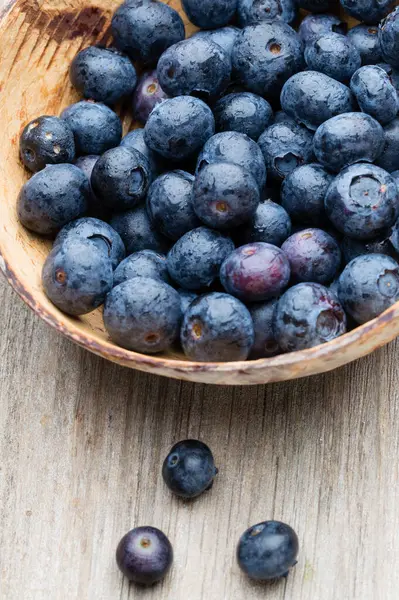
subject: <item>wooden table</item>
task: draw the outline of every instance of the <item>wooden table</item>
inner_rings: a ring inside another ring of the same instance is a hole
[[[328,375],[264,387],[230,388],[188,384],[159,378],[120,368],[88,353],[62,338],[34,316],[0,277],[0,598],[6,600],[120,600],[141,598],[161,600],[276,600],[391,600],[399,598],[399,499],[398,476],[399,406],[398,390],[399,370],[395,343],[370,357]],[[263,586],[249,582],[240,572],[235,562],[235,546],[241,533],[250,525],[271,517],[291,523],[299,534],[301,547],[299,563],[287,580]],[[163,584],[146,591],[127,584],[115,566],[114,553],[119,539],[130,527],[151,523],[167,532],[176,550],[174,568]],[[171,496],[161,478],[161,463],[172,443],[186,437],[200,438],[212,446],[220,472],[213,489],[195,502],[183,502]]]

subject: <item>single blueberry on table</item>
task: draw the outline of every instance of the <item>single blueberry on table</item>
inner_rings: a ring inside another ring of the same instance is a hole
[[[177,443],[173,446],[164,461],[162,469],[162,474],[164,481],[170,490],[179,497],[189,499],[197,497],[211,488],[218,470],[215,466],[213,454],[208,446],[202,442],[197,440],[189,439]]]
[[[373,162],[381,155],[384,145],[384,132],[382,127],[374,118],[367,114],[356,112],[348,112],[326,120],[316,131],[313,141],[313,146],[316,157],[321,164],[332,171],[338,172],[342,169],[357,162]]]
[[[128,56],[125,55],[116,49],[97,46],[91,46],[80,51],[75,57],[70,66],[70,78],[73,85],[85,98],[108,104],[114,104],[123,98],[132,94],[137,84],[137,77],[135,69]]]
[[[180,297],[181,303],[182,314],[184,315],[188,309],[192,302],[198,298],[198,296],[196,293],[187,291],[182,288],[178,288],[177,291]]]
[[[227,292],[245,302],[260,302],[280,295],[288,285],[290,278],[290,265],[286,254],[278,247],[262,242],[258,242],[242,246],[230,254],[223,262],[220,272],[220,278],[223,286]]]
[[[315,40],[313,43],[306,46],[304,55],[307,65],[310,70],[321,72],[339,81],[344,83],[348,82],[357,69],[361,66],[361,59],[360,54],[356,47],[351,43],[350,39],[346,36],[332,32],[324,35]]]
[[[295,19],[297,12],[297,6],[295,0],[238,0],[238,19],[241,27],[245,27],[262,21],[269,20],[280,19],[287,23],[291,23]]]
[[[179,334],[182,315],[180,296],[172,287],[163,281],[148,277],[139,276],[128,280],[113,288],[107,296],[104,308],[104,325],[112,340],[121,347],[145,354],[154,354],[168,350],[177,339]]]
[[[253,176],[241,166],[231,163],[217,162],[206,166],[200,171],[194,182],[192,199],[194,211],[201,221],[210,227],[219,230],[227,230],[239,226],[253,218],[260,201],[259,187]]]
[[[329,174],[320,164],[314,163],[300,166],[294,170],[284,179],[281,189],[281,204],[295,223],[300,223],[306,225],[320,226],[325,224],[327,220],[324,204],[324,199],[327,191],[333,179],[333,175]]]
[[[399,300],[399,264],[390,257],[382,254],[367,254],[353,259],[345,268],[339,279],[338,294],[340,300],[348,314],[359,324],[363,324],[379,315]]]
[[[209,107],[200,99],[188,96],[181,96],[167,100],[155,107],[150,115],[145,127],[145,141],[151,150],[170,160],[175,161],[191,157],[197,153],[214,133],[215,125],[213,114]]]
[[[134,208],[140,201],[144,199],[151,183],[151,169],[146,157],[138,151],[119,146],[104,153],[94,166],[91,181],[92,188],[97,197],[103,205],[115,211],[120,211]]]
[[[391,257],[397,259],[397,252],[395,252],[395,247],[399,248],[399,244],[394,243],[398,241],[396,231],[395,233],[395,225],[392,229],[390,228],[374,239],[366,241],[352,239],[346,236],[343,238],[340,244],[344,263],[347,264],[357,257],[362,255],[371,254],[383,254]]]
[[[250,353],[254,340],[254,330],[251,316],[247,308],[238,300],[227,294],[215,292],[200,297],[190,305],[184,316],[181,331],[181,343],[186,357],[191,360],[203,362],[226,362],[246,360]]]
[[[87,177],[78,167],[68,164],[50,165],[34,175],[25,183],[20,192],[17,202],[17,210],[19,219],[26,228],[36,233],[53,236],[67,223],[82,216],[87,211],[90,195],[90,189]]]
[[[61,116],[66,122],[72,130],[74,135],[77,154],[100,155],[106,151],[119,145],[122,137],[122,124],[120,119],[117,114],[104,104],[86,100],[79,102],[68,107],[62,112]]]
[[[187,233],[179,239],[169,252],[167,260],[169,273],[172,279],[183,288],[190,290],[199,290],[205,287],[209,287],[219,275],[220,266],[226,257],[234,251],[234,245],[231,239],[216,231],[203,227],[199,227]]]
[[[237,0],[213,0],[182,0],[182,6],[190,21],[195,25],[203,29],[214,29],[222,27],[226,25],[232,20],[235,15],[237,7]]]
[[[396,118],[383,128],[385,140],[384,146],[382,152],[376,162],[377,165],[391,173],[399,169],[399,118]]]
[[[301,40],[305,45],[310,44],[317,40],[320,37],[326,34],[333,32],[345,35],[347,32],[347,23],[340,20],[338,16],[329,14],[308,14],[302,21],[298,29],[298,33]]]
[[[119,568],[122,572],[129,580],[142,585],[151,585],[163,579],[169,571],[173,561],[173,551],[171,543],[164,533],[153,527],[145,526],[133,529],[124,536],[119,543],[116,553],[116,560]]]
[[[281,353],[278,341],[274,333],[274,318],[278,300],[273,299],[266,302],[253,304],[248,307],[253,321],[255,337],[254,342],[250,356],[250,359],[270,358]]]
[[[389,173],[377,166],[364,163],[358,163],[345,169],[335,178],[330,186],[325,199],[326,212],[330,220],[337,229],[349,237],[362,240],[371,240],[393,225],[399,216],[399,198],[396,183]]]
[[[226,131],[236,131],[247,135],[255,141],[257,141],[259,137],[265,130],[271,121],[273,114],[270,104],[264,99],[259,96],[248,92],[240,93],[230,94],[221,98],[216,104],[213,109],[216,125],[217,132]]]
[[[151,172],[151,179],[155,179],[160,171],[162,170],[162,159],[146,145],[144,137],[144,129],[135,129],[127,134],[121,141],[120,146],[124,147],[130,150],[136,150],[145,156],[149,164]]]
[[[184,39],[185,35],[184,24],[178,12],[166,4],[157,0],[141,0],[137,2],[124,2],[115,12],[112,21],[112,32],[116,46],[128,54],[131,59],[150,66],[156,65],[159,58],[165,50],[174,44]]]
[[[378,27],[373,25],[359,24],[348,31],[347,37],[357,49],[360,54],[362,62],[362,65],[376,64],[382,61],[382,58],[380,44],[378,37]]]
[[[289,525],[276,521],[266,521],[250,527],[240,538],[237,548],[237,560],[240,567],[247,576],[253,579],[261,581],[287,576],[290,569],[296,565],[299,548],[299,543],[298,538],[295,532]]]
[[[309,281],[324,284],[331,282],[336,276],[339,270],[341,263],[341,252],[338,244],[333,237],[323,230],[314,228],[308,228],[295,233],[286,240],[281,248],[288,258],[290,264],[292,281],[296,283]]]
[[[143,250],[148,249],[162,254],[167,252],[170,248],[170,244],[169,240],[159,233],[151,222],[145,206],[141,205],[133,209],[120,213],[115,214],[111,220],[110,224],[120,235],[125,245],[127,255]]]
[[[323,122],[339,114],[353,111],[355,107],[354,97],[348,87],[323,73],[309,70],[295,74],[285,83],[281,95],[281,105],[283,110],[297,121],[312,130],[316,130]]]
[[[394,0],[339,0],[342,6],[347,14],[359,20],[372,25],[377,23],[387,14],[394,3]]]
[[[194,177],[190,174],[184,171],[177,170],[165,173],[156,179],[152,184],[149,190],[146,203],[149,216],[153,224],[158,231],[170,239],[176,241],[189,231],[201,225],[200,221],[194,212],[193,199],[192,195],[193,191]]]
[[[296,285],[287,290],[279,300],[275,315],[274,331],[283,352],[289,352],[307,349],[330,341],[346,332],[346,315],[334,292],[320,284],[311,282],[304,282]]]
[[[230,26],[212,30],[202,30],[195,33],[192,37],[196,37],[205,38],[221,46],[231,60],[233,48],[240,31],[237,27]]]
[[[234,237],[237,244],[239,246],[255,242],[265,242],[277,246],[281,246],[291,233],[291,221],[289,215],[283,207],[269,199],[260,203],[252,219],[234,232]]]
[[[133,113],[134,117],[145,124],[154,107],[170,97],[165,92],[161,87],[157,77],[157,72],[155,70],[144,73],[141,77],[133,96]]]
[[[67,123],[63,120],[57,117],[47,116],[42,116],[28,123],[24,129],[20,137],[20,158],[26,168],[35,173],[43,169],[48,165],[52,164],[71,163],[75,160],[75,144],[73,132]]]
[[[366,65],[357,70],[351,78],[350,87],[356,98],[360,108],[363,112],[369,114],[382,124],[387,124],[395,118],[399,109],[399,102],[397,92],[385,70],[376,65]]]
[[[112,288],[113,282],[113,267],[107,253],[102,251],[92,240],[77,236],[67,238],[63,243],[55,246],[48,256],[44,264],[42,272],[42,282],[45,293],[54,305],[66,314],[77,316],[87,314],[101,305]]]
[[[139,276],[154,279],[168,283],[170,282],[167,267],[166,256],[155,252],[151,250],[143,250],[132,254],[123,260],[115,271],[114,276],[114,287],[124,282]]]

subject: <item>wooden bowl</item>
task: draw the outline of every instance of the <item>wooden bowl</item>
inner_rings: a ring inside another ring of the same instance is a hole
[[[392,307],[377,319],[327,344],[308,350],[257,361],[226,363],[198,363],[186,361],[178,352],[165,355],[147,356],[122,349],[111,342],[104,329],[100,310],[79,319],[66,316],[48,301],[41,288],[41,268],[51,244],[25,230],[18,221],[16,211],[16,200],[21,187],[28,177],[18,158],[18,143],[21,130],[27,122],[43,114],[59,114],[64,107],[79,99],[69,82],[68,69],[70,62],[78,50],[95,42],[106,42],[110,39],[109,25],[112,12],[120,4],[120,0],[0,0],[3,9],[0,15],[0,101],[1,127],[0,135],[1,203],[0,236],[0,266],[9,282],[23,300],[45,321],[76,343],[101,356],[124,366],[179,379],[218,384],[257,384],[292,379],[331,370],[365,355],[399,335],[399,303]],[[126,107],[120,107],[126,133],[131,126]],[[180,0],[171,0],[169,4],[181,12]],[[195,29],[183,15],[188,34]]]

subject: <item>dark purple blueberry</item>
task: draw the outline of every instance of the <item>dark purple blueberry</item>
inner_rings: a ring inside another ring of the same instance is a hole
[[[227,294],[214,292],[200,297],[191,304],[184,316],[181,332],[181,342],[184,352],[188,359],[201,362],[226,362],[246,360],[250,353],[254,340],[254,331],[251,316],[247,308],[238,300]]]
[[[114,287],[107,296],[104,308],[104,325],[112,340],[121,347],[145,354],[154,354],[168,350],[178,338],[182,315],[180,298],[178,293],[169,285],[163,281],[148,277],[139,276],[128,280]]]
[[[65,240],[69,239],[76,236],[82,239],[87,239],[96,244],[99,249],[103,250],[110,259],[115,270],[118,265],[125,257],[125,247],[121,238],[117,232],[107,223],[99,219],[90,217],[85,217],[71,222],[64,226],[58,234],[54,243],[54,247],[63,244]]]
[[[333,181],[326,195],[325,204],[327,215],[336,228],[349,237],[362,240],[371,240],[394,224],[399,215],[399,205],[398,190],[394,179],[385,171],[377,166],[364,163],[358,163],[343,170]]]
[[[17,210],[19,219],[26,228],[36,233],[50,236],[55,234],[65,225],[71,221],[80,217],[87,211],[90,194],[90,188],[86,175],[77,167],[70,164],[60,164],[58,165],[49,165],[43,170],[32,176],[21,189],[17,202]]]
[[[316,130],[323,122],[339,114],[354,111],[355,103],[352,93],[348,87],[323,73],[309,70],[293,75],[284,86],[281,95],[281,105],[283,110],[297,121],[312,130]]]
[[[176,241],[189,231],[201,225],[200,221],[194,212],[192,195],[193,189],[194,177],[185,171],[176,170],[165,173],[156,179],[150,187],[147,198],[147,210],[151,220],[157,230],[170,239]]]
[[[357,20],[362,21],[368,24],[376,24],[387,14],[394,3],[394,0],[339,0],[346,13]]]
[[[204,227],[200,227],[187,233],[179,239],[169,252],[167,261],[169,273],[172,279],[183,288],[190,290],[199,290],[205,287],[209,287],[219,275],[220,267],[225,258],[234,251],[234,245],[231,239],[225,236],[220,233]]]
[[[151,585],[159,581],[165,577],[171,567],[173,560],[173,550],[170,542],[166,536],[158,529],[146,526],[144,527],[138,527],[132,530],[123,537],[119,543],[116,553],[116,560],[119,568],[126,577],[133,582],[145,585]]]
[[[398,6],[383,20],[382,20],[379,26],[379,39],[383,57],[385,61],[389,63],[393,67],[399,68],[399,8]],[[392,5],[393,1],[388,3]]]
[[[20,137],[20,158],[24,165],[32,172],[37,172],[45,168],[45,165],[67,163],[73,163],[75,156],[75,145],[73,132],[65,121],[57,117],[47,116],[42,116],[28,123],[24,129]]]
[[[266,184],[266,169],[262,153],[258,145],[250,138],[244,134],[236,132],[222,132],[211,137],[205,144],[198,158],[196,173],[197,174],[206,166],[215,162],[234,163],[248,170],[253,176],[257,182],[261,192]]]
[[[395,249],[396,245],[399,250],[399,244],[395,242],[396,235],[395,234],[395,227],[384,232],[376,238],[368,241],[355,240],[345,236],[342,240],[340,245],[341,247],[344,263],[347,264],[356,257],[368,254],[384,254],[396,258],[397,256]]]
[[[194,211],[201,221],[210,227],[219,230],[226,230],[237,227],[247,222],[253,217],[260,202],[259,188],[251,173],[240,166],[232,163],[217,162],[206,166],[200,171],[194,182],[192,199]]]
[[[275,315],[274,331],[281,347],[284,352],[289,352],[307,349],[330,341],[346,332],[346,315],[335,294],[325,287],[317,283],[306,282],[291,287],[279,300]]]
[[[147,158],[151,171],[152,179],[155,179],[162,169],[162,161],[159,156],[148,147],[144,138],[144,129],[135,129],[127,134],[121,141],[120,146],[124,147],[130,150],[137,150]]]
[[[164,254],[169,250],[170,242],[155,229],[148,216],[145,206],[141,205],[134,209],[114,215],[110,224],[120,235],[125,245],[127,255],[143,250],[147,249]]]
[[[396,118],[383,128],[385,136],[385,143],[382,152],[376,162],[376,164],[387,171],[392,173],[394,171],[399,170],[399,118]]]
[[[128,56],[120,52],[116,49],[97,46],[91,46],[80,51],[75,57],[70,66],[70,79],[75,88],[86,98],[112,105],[123,98],[132,94],[137,84],[137,77],[135,69]]]
[[[297,282],[314,282],[324,284],[331,282],[338,273],[341,262],[341,251],[335,239],[323,230],[312,228],[295,233],[284,242],[282,249],[288,258],[290,264],[292,281]]]
[[[199,297],[196,293],[185,290],[183,288],[179,288],[177,291],[179,295],[181,300],[181,304],[182,314],[184,315],[193,301]]]
[[[62,243],[55,246],[48,256],[44,264],[42,274],[42,282],[45,293],[54,305],[66,314],[76,316],[86,314],[92,311],[103,303],[113,284],[113,267],[107,253],[100,250],[92,240],[77,236],[71,236]]]
[[[290,279],[290,265],[287,257],[281,249],[273,245],[261,242],[257,242],[240,247],[230,254],[224,261],[221,267],[220,275],[221,281],[226,291],[245,302],[260,302],[280,295],[287,286]]]
[[[380,254],[368,254],[353,259],[345,268],[339,279],[338,295],[341,302],[348,313],[358,324],[362,324],[378,316],[399,300],[399,264],[390,257]]]
[[[213,110],[216,124],[216,129],[218,132],[225,131],[235,131],[246,134],[256,142],[272,120],[273,113],[270,104],[265,100],[259,96],[248,92],[243,93],[230,94],[221,98],[216,104]]]
[[[316,157],[321,164],[332,171],[338,172],[348,166],[358,162],[374,162],[381,154],[384,144],[384,132],[382,127],[374,118],[367,114],[356,112],[349,112],[334,117],[324,122],[317,130],[313,139],[313,146]]]
[[[159,84],[156,70],[145,73],[141,76],[133,97],[133,113],[134,117],[143,123],[146,123],[150,114],[155,107],[169,97]]]
[[[217,0],[217,3],[213,0],[182,0],[182,6],[190,21],[199,28],[204,29],[215,29],[227,25],[233,18],[235,14],[237,6],[237,0]]]
[[[151,183],[151,169],[146,157],[138,151],[119,146],[104,153],[94,166],[91,181],[93,190],[102,205],[115,211],[132,209],[144,199]]]
[[[363,65],[376,64],[382,61],[381,49],[378,37],[378,27],[373,25],[359,24],[348,31],[348,38],[357,49],[360,54]]]
[[[298,167],[313,160],[313,133],[306,128],[296,123],[280,122],[272,125],[260,136],[258,143],[263,155],[266,165],[268,174],[274,179],[278,181],[282,180]]]
[[[333,32],[345,35],[347,31],[347,23],[339,19],[339,17],[335,15],[325,14],[308,14],[302,21],[299,27],[298,32],[300,38],[305,45],[310,44],[317,40],[320,37],[326,34]]]
[[[291,23],[295,19],[297,11],[297,5],[295,0],[238,0],[238,19],[241,27],[245,27],[262,21],[269,20],[280,19],[287,23]]]
[[[162,469],[162,473],[163,479],[169,489],[175,494],[180,497],[188,499],[195,498],[211,488],[218,470],[215,466],[213,454],[208,446],[201,441],[189,439],[176,443],[171,449],[164,461]]]
[[[195,33],[193,37],[198,37],[205,38],[219,45],[224,50],[231,60],[232,53],[235,43],[240,31],[237,27],[230,26],[212,30],[202,30]]]
[[[283,523],[276,521],[267,521],[250,527],[240,538],[237,548],[237,560],[240,567],[245,574],[252,579],[262,581],[287,576],[290,569],[296,565],[299,548],[299,543],[298,538],[294,530],[289,526]]]
[[[248,307],[253,321],[254,327],[255,338],[250,357],[252,359],[269,358],[282,353],[274,333],[274,316],[278,300],[273,299],[266,302],[254,304]]]
[[[171,46],[184,39],[185,35],[184,24],[178,12],[166,4],[157,0],[141,0],[137,2],[124,2],[115,12],[112,21],[112,33],[117,47],[128,54],[131,59],[150,66],[155,65],[164,51]]]
[[[339,81],[344,83],[348,82],[357,69],[361,66],[361,59],[360,54],[356,47],[352,44],[349,38],[344,35],[332,32],[321,36],[312,43],[307,45],[305,49],[305,60],[309,69],[321,72]]]
[[[316,163],[312,163],[298,167],[284,179],[281,190],[281,204],[294,222],[299,224],[317,226],[324,225],[327,219],[324,206],[324,198],[333,178],[322,166]]]
[[[291,232],[291,220],[285,209],[271,200],[267,200],[260,203],[251,221],[238,229],[234,232],[237,245],[243,245],[255,242],[265,242],[280,247],[285,240],[287,239]]]
[[[357,70],[351,79],[350,86],[356,98],[360,108],[363,112],[369,114],[382,124],[387,124],[395,118],[398,112],[399,106],[399,102],[397,92],[385,70],[376,65],[366,65]]]
[[[114,287],[130,279],[137,277],[144,277],[154,279],[168,283],[170,282],[167,267],[166,256],[155,252],[151,250],[142,250],[129,256],[120,263],[114,274]]]

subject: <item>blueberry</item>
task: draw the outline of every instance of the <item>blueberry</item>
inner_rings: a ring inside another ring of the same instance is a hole
[[[248,307],[253,321],[254,326],[255,338],[250,357],[252,359],[268,358],[280,354],[281,350],[278,342],[274,333],[274,316],[278,301],[273,299],[263,303],[257,303]]]
[[[284,179],[281,190],[281,204],[294,222],[306,225],[318,226],[326,222],[326,215],[324,205],[324,198],[333,178],[322,166],[316,163],[304,165],[299,167],[293,171]]]
[[[193,37],[206,38],[222,47],[231,60],[233,48],[240,31],[237,27],[228,26],[230,27],[223,27],[219,29],[209,30],[204,30],[196,32]]]
[[[128,57],[116,49],[96,46],[91,46],[79,52],[71,63],[70,72],[70,79],[75,88],[86,98],[112,105],[123,98],[132,94],[137,84],[137,77],[135,69]]]
[[[291,287],[279,300],[275,315],[274,330],[280,346],[284,352],[289,352],[307,349],[332,340],[346,332],[346,315],[335,294],[325,287],[317,283],[306,282]]]
[[[359,163],[344,169],[333,181],[327,193],[325,200],[326,211],[330,219],[336,228],[347,236],[355,239],[366,240],[372,239],[394,224],[399,214],[398,190],[394,179],[385,171],[377,166],[364,163]]]
[[[116,560],[119,568],[128,579],[134,582],[144,585],[151,585],[159,581],[165,577],[171,566],[173,561],[173,550],[170,542],[166,536],[160,530],[153,527],[144,526],[146,527],[138,527],[132,530],[123,537],[119,543],[116,553]]]
[[[182,314],[184,315],[188,309],[191,304],[198,296],[196,293],[187,291],[180,287],[177,291],[180,297],[181,303]]]
[[[137,2],[124,2],[116,11],[112,20],[112,33],[116,44],[120,49],[128,54],[131,59],[151,66],[156,64],[159,58],[165,50],[174,44],[184,39],[185,35],[184,24],[179,14],[168,5],[156,0],[141,0]]]
[[[151,172],[151,178],[154,179],[162,168],[162,162],[158,155],[147,146],[144,136],[144,129],[135,129],[127,134],[121,141],[120,146],[124,147],[130,150],[136,150],[145,156],[149,164]]]
[[[394,179],[399,189],[399,170],[397,170],[392,172],[391,171],[391,175]]]
[[[272,118],[273,114],[270,104],[265,100],[259,96],[248,92],[242,93],[230,94],[220,99],[216,104],[213,110],[216,124],[216,129],[218,132],[225,131],[236,131],[247,135],[251,138],[256,141],[268,126]]]
[[[101,155],[107,150],[119,145],[122,137],[122,124],[117,114],[104,104],[87,101],[81,101],[66,108],[63,112],[61,116],[73,131],[76,145],[77,154]]]
[[[191,360],[203,362],[226,362],[244,360],[248,359],[254,340],[254,331],[251,316],[247,308],[238,300],[227,294],[215,292],[200,297],[191,304],[184,316],[181,332],[181,343],[186,356]]]
[[[295,0],[238,0],[238,18],[240,26],[243,27],[267,20],[282,19],[285,23],[290,23],[295,19],[297,11],[297,6]]]
[[[297,282],[314,282],[324,284],[331,282],[337,274],[341,263],[341,251],[335,239],[326,232],[320,229],[311,228],[295,233],[284,242],[282,249],[288,258],[290,264],[292,281]]]
[[[332,171],[338,172],[343,168],[360,161],[367,162],[374,162],[382,152],[384,144],[384,133],[380,124],[373,118],[367,114],[355,112],[349,112],[334,117],[324,122],[316,131],[313,142],[314,152],[319,162]]]
[[[251,221],[239,228],[235,234],[235,238],[239,246],[255,242],[265,242],[277,246],[281,246],[291,233],[291,221],[289,215],[283,207],[270,200],[267,200],[260,203]]]
[[[356,47],[352,44],[349,38],[343,35],[336,33],[329,33],[320,37],[311,44],[307,45],[305,49],[305,60],[310,70],[321,72],[341,82],[348,82],[357,69],[361,66],[361,59],[360,54]]]
[[[285,83],[281,95],[281,106],[285,112],[310,129],[315,130],[325,121],[336,115],[354,110],[355,106],[353,95],[348,87],[323,73],[308,70],[294,75]]]
[[[390,232],[389,243],[390,241],[390,246],[393,247],[396,252],[399,253],[399,221],[396,221]],[[379,247],[374,250],[374,252],[378,253],[387,254],[391,254],[391,253],[383,250],[380,245]],[[384,241],[385,243],[386,239],[384,236]],[[391,175],[393,176],[396,174],[394,173]],[[398,174],[398,178],[399,176],[399,172],[397,172]],[[385,246],[382,247],[385,249]]]
[[[112,263],[106,252],[101,251],[93,241],[79,236],[71,236],[55,246],[48,256],[44,264],[42,274],[42,282],[45,293],[52,303],[65,313],[76,316],[86,314],[92,311],[103,303],[108,292],[112,289],[113,281],[113,270]]]
[[[182,0],[182,6],[190,21],[202,29],[215,29],[227,25],[233,18],[235,14],[237,6],[237,0],[219,0],[216,2],[213,0]]]
[[[90,189],[90,195],[88,212],[90,216],[97,217],[102,220],[106,220],[109,216],[108,211],[105,207],[102,206],[99,200],[96,196],[91,186],[91,177],[94,167],[100,156],[96,155],[86,155],[78,158],[75,162],[75,166],[82,170],[86,176],[88,180]]]
[[[382,60],[381,50],[378,35],[378,27],[372,25],[360,24],[350,29],[348,33],[348,38],[357,49],[360,54],[363,65],[376,64]]]
[[[395,226],[385,231],[376,238],[366,241],[352,239],[346,236],[341,240],[341,247],[344,263],[347,264],[356,257],[367,254],[383,254],[396,258],[394,238],[395,240]],[[399,244],[396,244],[399,248]]]
[[[158,63],[157,72],[159,81],[164,91],[171,96],[192,95],[206,101],[216,98],[225,90],[229,82],[231,73],[231,60],[224,50],[218,45],[206,38],[198,37],[191,37],[169,48],[161,57]]]
[[[340,20],[338,16],[327,14],[308,14],[302,21],[299,27],[298,32],[300,38],[305,45],[310,44],[317,40],[320,37],[326,34],[333,32],[345,35],[347,31],[347,23]]]
[[[107,223],[99,219],[90,217],[84,217],[71,222],[64,226],[58,234],[54,242],[54,246],[61,245],[66,240],[76,236],[80,238],[90,240],[97,245],[98,248],[104,251],[111,260],[114,270],[125,257],[125,248],[122,240],[118,233]]]
[[[298,6],[303,9],[310,12],[315,13],[323,13],[329,10],[333,6],[333,2],[330,0],[298,0]]]
[[[228,230],[249,221],[254,215],[260,201],[259,189],[257,183],[251,174],[241,166],[231,163],[217,162],[204,167],[197,176],[193,188],[193,205],[195,212],[201,221],[212,228],[220,230]]]
[[[263,154],[267,169],[267,172],[274,180],[281,181],[299,166],[312,161],[313,159],[313,133],[304,127],[296,123],[281,122],[274,124],[267,128],[258,141],[259,146]]]
[[[237,549],[237,560],[240,567],[247,576],[253,579],[262,581],[286,576],[291,568],[297,563],[296,559],[298,554],[299,546],[298,538],[294,530],[289,526],[283,523],[276,521],[267,521],[250,527],[240,538]]]
[[[155,252],[151,250],[142,250],[127,257],[120,263],[114,274],[114,287],[130,279],[137,277],[143,277],[150,278],[169,283],[169,277],[167,269],[166,256]]]
[[[121,347],[138,352],[149,354],[159,353],[168,350],[178,338],[182,314],[179,294],[169,285],[163,281],[139,276],[128,280],[116,286],[107,296],[104,308],[104,325],[112,340]]]
[[[250,91],[265,97],[276,97],[287,79],[302,68],[303,62],[302,45],[296,32],[287,24],[280,20],[270,22],[263,22],[246,27],[238,37],[233,52],[233,68],[242,84]]]
[[[164,481],[170,490],[179,497],[191,499],[197,497],[212,487],[214,479],[218,472],[214,462],[214,458],[210,449],[206,444],[197,440],[188,439],[175,444],[171,449],[164,461],[162,469],[162,474]]]
[[[262,153],[258,145],[251,139],[247,135],[236,132],[223,132],[215,135],[206,142],[198,158],[196,174],[198,175],[203,168],[208,165],[217,162],[228,162],[236,164],[248,170],[253,176],[257,182],[261,192],[266,184],[266,169]]]
[[[42,116],[30,122],[24,129],[20,137],[20,158],[24,165],[32,172],[37,172],[45,168],[46,165],[73,162],[75,157],[75,147],[74,136],[72,131],[67,123],[58,117]]]
[[[192,193],[193,189],[194,177],[186,172],[178,170],[163,174],[154,181],[149,190],[147,198],[147,210],[151,220],[156,229],[170,239],[176,241],[186,233],[191,230],[197,227],[201,224],[194,211]]]
[[[395,69],[390,65],[386,63],[377,63],[379,67],[385,70],[389,77],[390,81],[395,88],[399,95],[399,70]]]
[[[393,3],[393,0],[340,0],[340,2],[347,14],[355,18],[368,24],[377,24],[388,12]]]
[[[140,205],[134,209],[114,215],[110,224],[119,234],[125,244],[127,255],[146,249],[153,250],[160,253],[166,253],[170,246],[170,242],[155,229],[148,216],[145,206]]]
[[[198,290],[204,287],[209,287],[218,276],[221,264],[224,260],[234,249],[234,243],[227,237],[218,232],[203,227],[199,227],[187,233],[179,239],[169,252],[167,261],[169,273],[173,280],[182,287],[189,290]]]
[[[156,106],[170,97],[165,92],[161,87],[157,77],[157,72],[154,70],[144,73],[141,77],[133,97],[133,113],[134,117],[143,123],[146,123],[150,114],[154,108]]]
[[[393,120],[396,116],[399,108],[398,96],[395,88],[390,81],[388,74],[381,68],[375,65],[366,65],[357,70],[351,79],[350,86],[362,111],[371,115],[382,124],[386,124]]]
[[[385,141],[383,150],[376,162],[379,166],[389,172],[395,171],[399,169],[399,118],[396,118],[384,127]]]
[[[290,265],[287,257],[281,249],[268,243],[259,242],[245,245],[237,249],[226,258],[221,266],[220,275],[221,281],[226,291],[244,302],[260,302],[277,296],[287,287],[290,277]]]
[[[348,313],[358,324],[362,324],[378,316],[393,304],[399,300],[399,264],[390,257],[380,254],[367,254],[353,259],[345,268],[339,279],[338,294],[341,302]]]
[[[44,170],[37,173],[25,183],[20,192],[17,203],[18,216],[22,224],[28,229],[36,233],[47,235],[54,235],[65,225],[70,221],[78,218],[86,212],[90,196],[90,187],[86,176],[78,167],[68,164],[48,165]]]
[[[154,108],[145,126],[145,142],[154,151],[166,158],[174,161],[188,158],[198,152],[209,138],[214,134],[215,125],[213,115],[209,107],[203,102],[197,98],[182,96],[165,101]]]
[[[393,67],[399,68],[399,7],[397,7],[379,24],[379,37],[383,58]]]

